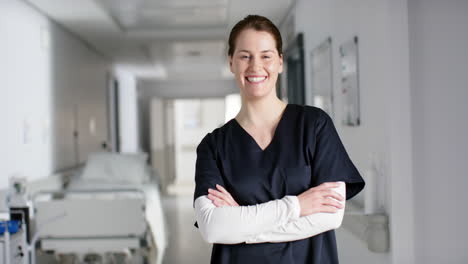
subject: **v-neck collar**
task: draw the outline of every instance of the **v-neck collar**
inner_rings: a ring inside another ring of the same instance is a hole
[[[270,149],[273,144],[274,146],[274,142],[276,138],[281,125],[282,124],[290,104],[287,104],[284,110],[276,127],[272,138],[270,142],[265,148],[266,149],[262,149],[253,136],[250,135],[240,124],[235,118],[232,119],[236,126],[240,128],[241,131],[248,137],[249,137],[259,151],[264,152],[265,152]]]

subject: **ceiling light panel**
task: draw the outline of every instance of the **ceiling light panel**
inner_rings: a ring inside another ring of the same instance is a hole
[[[97,0],[123,29],[127,31],[136,30],[154,30],[172,28],[191,28],[198,27],[227,25],[228,21],[227,12],[228,0],[136,0],[132,1],[124,0]]]
[[[200,7],[221,6],[227,6],[228,4],[228,0],[139,0],[147,7],[173,8],[182,7]],[[119,0],[124,2],[127,0]],[[106,0],[109,1],[113,1],[111,0]]]
[[[172,53],[176,56],[185,56],[189,53],[194,51],[198,51],[201,55],[206,56],[222,56],[224,48],[224,43],[221,41],[196,41],[198,42],[192,41],[179,41],[172,44]]]

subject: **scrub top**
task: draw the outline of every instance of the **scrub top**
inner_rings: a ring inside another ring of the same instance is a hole
[[[227,189],[239,205],[254,205],[282,198],[287,195],[297,195],[324,182],[344,181],[346,185],[346,200],[352,198],[364,188],[365,182],[351,161],[339,137],[331,119],[324,111],[316,107],[288,104],[283,113],[270,144],[263,151],[249,133],[243,129],[234,118],[205,136],[197,148],[197,156],[195,178],[196,186],[193,200],[208,193],[208,188],[216,189],[215,185],[219,184]],[[334,229],[312,237],[295,241],[278,243],[238,244],[213,244],[211,262],[217,264],[265,264],[269,263],[300,264],[316,264],[339,263]]]

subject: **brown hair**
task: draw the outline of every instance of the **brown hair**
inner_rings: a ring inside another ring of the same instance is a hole
[[[232,29],[229,36],[228,45],[229,45],[228,50],[228,55],[231,56],[233,55],[235,48],[235,43],[237,38],[243,30],[249,29],[253,29],[257,31],[262,31],[270,33],[274,39],[276,43],[276,48],[280,56],[283,54],[282,49],[282,40],[281,35],[278,29],[268,18],[258,15],[248,15],[243,19],[238,22]]]

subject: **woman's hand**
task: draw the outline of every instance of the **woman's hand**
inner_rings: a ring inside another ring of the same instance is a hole
[[[344,197],[339,194],[330,188],[335,188],[341,186],[338,184],[346,184],[343,182],[325,182],[304,192],[297,196],[298,197],[301,210],[300,217],[316,213],[334,213],[343,208],[343,204],[337,201],[344,201]]]
[[[227,206],[239,206],[227,190],[221,186],[217,184],[216,187],[219,190],[208,189],[209,195],[208,193],[208,198],[213,202],[216,207]]]

